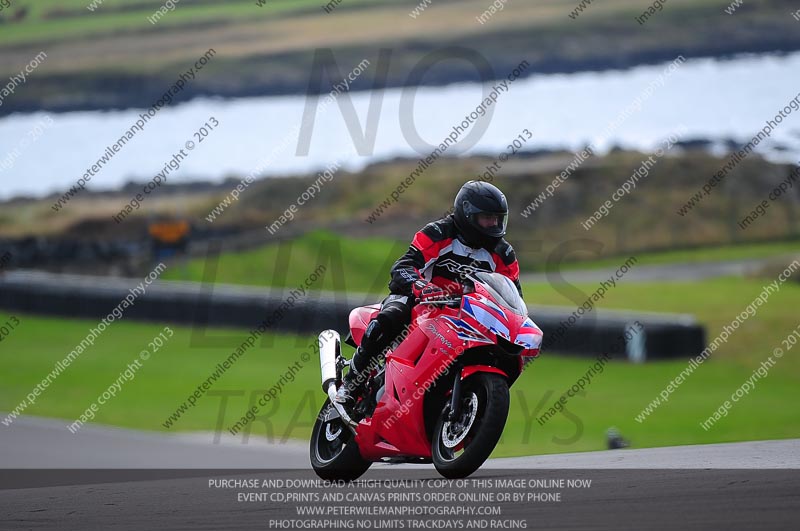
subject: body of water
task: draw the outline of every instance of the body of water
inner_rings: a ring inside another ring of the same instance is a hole
[[[263,165],[261,174],[278,176],[316,172],[337,160],[345,169],[356,170],[373,162],[393,158],[426,156],[431,149],[409,139],[411,128],[428,144],[438,144],[478,105],[491,87],[468,83],[448,86],[400,89],[349,94],[363,132],[372,98],[381,98],[374,133],[357,149],[338,105],[332,104],[317,114],[314,125],[299,131],[307,98],[300,96],[245,98],[233,100],[198,99],[176,107],[162,109],[93,175],[89,188],[114,189],[128,181],[148,181],[172,161],[168,183],[197,178],[217,181],[229,176],[243,176]],[[531,132],[523,149],[579,149],[591,142],[600,153],[614,146],[651,151],[676,131],[683,131],[682,139],[708,139],[720,146],[728,138],[744,144],[800,92],[800,52],[782,56],[751,56],[722,61],[709,59],[685,61],[670,72],[666,65],[646,66],[628,70],[555,75],[534,75],[509,84],[479,123],[470,126],[484,131],[469,149],[452,148],[450,154],[499,153],[526,129]],[[41,195],[70,188],[137,120],[142,110],[16,114],[0,119],[0,198],[24,194]],[[792,111],[756,149],[769,159],[797,162],[800,157],[800,111]],[[297,155],[299,135],[310,136],[308,154]],[[405,96],[414,106],[400,104]]]

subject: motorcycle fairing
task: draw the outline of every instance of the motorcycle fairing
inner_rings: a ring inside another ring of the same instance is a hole
[[[489,331],[510,341],[510,335],[508,323],[509,319],[507,315],[494,305],[487,304],[488,300],[476,300],[465,297],[463,303],[463,311],[467,314],[472,317]]]
[[[446,322],[456,334],[458,338],[467,341],[473,341],[483,343],[492,343],[494,342],[464,320],[447,316],[442,319]]]
[[[357,345],[360,345],[364,334],[369,323],[378,313],[381,307],[379,303],[357,307],[350,312],[348,320],[352,338]]]
[[[514,341],[515,344],[522,346],[529,350],[538,350],[540,348],[542,340],[542,332],[534,322],[528,317],[518,331],[516,338]]]
[[[480,288],[473,293],[465,294],[459,308],[444,307],[435,309],[419,304],[412,309],[412,323],[407,336],[395,350],[387,353],[385,367],[385,387],[372,415],[360,421],[356,433],[356,441],[363,458],[370,460],[407,456],[431,458],[431,444],[426,431],[424,418],[425,392],[437,378],[452,378],[450,370],[455,360],[466,350],[501,342],[497,338],[524,348],[519,354],[519,369],[538,355],[542,332],[530,318],[501,308],[491,300],[492,294]],[[379,311],[379,304],[354,309],[350,316],[353,337],[359,345],[369,321]],[[500,369],[486,365],[469,366],[458,376],[464,378],[476,372],[494,372],[507,376]]]

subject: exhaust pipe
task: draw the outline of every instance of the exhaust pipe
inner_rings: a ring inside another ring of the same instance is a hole
[[[341,346],[340,335],[334,330],[325,330],[318,337],[322,386],[323,391],[328,395],[331,403],[348,428],[355,434],[357,425],[349,416],[342,406],[334,400],[337,391],[336,382],[341,379],[340,371],[338,363],[341,358]]]
[[[335,330],[326,330],[321,333],[318,338],[322,384],[323,391],[327,394],[331,384],[335,385],[338,378],[337,369],[337,360],[341,357],[340,336]]]

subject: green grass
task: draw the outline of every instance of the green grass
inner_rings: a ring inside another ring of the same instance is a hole
[[[313,289],[331,289],[361,292],[382,293],[386,291],[391,266],[407,249],[409,243],[383,238],[343,238],[326,231],[314,231],[290,242],[271,244],[256,249],[239,252],[224,252],[218,257],[191,259],[181,271],[175,270],[165,274],[165,279],[201,281],[205,278],[214,278],[221,283],[284,287],[299,285],[320,263],[330,268],[322,283],[314,284]],[[676,263],[775,257],[798,251],[798,242],[771,242],[769,243],[714,247],[692,250],[636,254],[637,266]],[[564,269],[594,269],[618,267],[622,260],[617,257],[597,261],[564,263]],[[526,256],[519,256],[523,271],[535,271],[543,261],[526,261]],[[210,276],[216,267],[216,276]]]
[[[21,8],[27,9],[27,16],[20,21],[6,23],[0,36],[0,45],[36,42],[49,42],[75,38],[83,38],[125,31],[141,31],[151,29],[152,25],[145,19],[166,4],[165,0],[105,0],[91,12],[87,7],[93,0],[12,0],[12,6],[5,11],[12,14]],[[308,12],[315,14],[325,14],[322,7],[328,2],[321,0],[267,0],[263,6],[256,6],[255,0],[229,0],[225,2],[216,2],[212,0],[178,0],[173,11],[157,23],[163,27],[178,27],[188,23],[230,21],[235,22],[291,13]],[[631,7],[627,1],[617,1],[588,12],[581,17],[581,23],[587,20],[606,17],[610,15],[632,17],[641,13],[640,9]],[[687,11],[694,14],[710,11],[717,12],[717,7],[727,5],[727,0],[703,0],[672,6],[685,17]],[[399,4],[398,0],[347,0],[335,8],[340,11],[366,6]],[[549,18],[550,25],[568,27],[573,21],[554,17],[546,10],[552,6],[544,5],[543,13]],[[558,10],[567,13],[574,7],[572,0],[562,0]],[[409,6],[409,10],[417,5],[416,0],[405,0],[404,4]],[[662,17],[662,22],[668,17]]]
[[[299,286],[320,263],[328,267],[321,281],[313,285],[312,289],[332,289],[375,294],[377,299],[386,294],[391,264],[405,249],[405,244],[377,238],[363,240],[337,239],[327,232],[314,232],[285,245],[281,251],[277,244],[241,253],[225,253],[220,258],[216,277],[210,277],[214,264],[213,258],[206,267],[205,259],[190,260],[185,273],[174,267],[164,278],[198,280],[206,278],[222,283],[288,287]],[[626,283],[624,277],[598,304],[599,308],[692,314],[707,328],[707,339],[711,340],[758,296],[765,285],[776,279],[779,270],[773,275],[760,278],[719,278],[702,282]],[[747,327],[740,329],[723,354],[749,367],[753,366],[754,356],[764,356],[798,324],[797,309],[800,305],[800,286],[795,282],[787,282],[769,299],[769,303],[759,308],[756,317],[750,319]],[[598,287],[597,283],[578,284],[573,286],[542,283],[523,283],[523,291],[527,302],[532,305],[580,306]],[[793,249],[789,244],[773,243],[732,248],[728,247],[698,251],[698,260],[737,256],[779,256]],[[639,255],[640,263],[666,263],[666,257],[679,261],[691,259],[690,253],[662,253],[649,260],[647,255]],[[202,275],[207,266],[209,276]],[[610,263],[619,266],[619,260]]]
[[[217,341],[223,337],[229,339],[230,347],[191,346],[191,328],[169,326],[176,333],[161,350],[152,354],[116,397],[101,408],[95,422],[149,430],[167,431],[162,424],[175,410],[244,339],[249,333],[242,330],[216,330],[206,332]],[[128,322],[119,322],[114,324],[60,376],[25,413],[65,419],[65,426],[77,418],[125,369],[164,327],[159,325]],[[84,320],[70,320],[18,315],[21,324],[3,342],[3,355],[0,361],[0,410],[10,411],[19,404],[38,382],[84,338],[95,322]],[[268,337],[264,344],[248,352],[215,384],[211,391],[244,391],[248,397],[252,391],[270,387],[303,352],[311,339],[277,334]],[[220,405],[220,397],[205,396],[172,429],[185,430],[213,430]],[[297,377],[297,384],[287,388],[281,399],[288,404],[297,404],[308,389],[318,390],[318,362],[312,360]],[[242,398],[230,398],[228,417],[231,421],[247,407]],[[286,426],[290,420],[291,408],[283,407],[274,416],[275,426]],[[8,314],[0,314],[0,323],[7,320]]]
[[[698,283],[625,283],[624,279],[618,282],[616,288],[611,288],[597,305],[601,309],[627,309],[644,311],[692,314],[707,328],[707,341],[712,341],[722,330],[724,325],[729,325],[761,292],[764,286],[776,279],[770,278],[758,279],[721,278]],[[780,291],[770,296],[767,303],[757,309],[756,316],[747,318],[746,325],[739,328],[731,338],[723,351],[714,354],[715,358],[724,358],[747,369],[757,366],[788,333],[800,324],[797,309],[800,305],[800,284],[790,281],[781,285]],[[599,284],[575,284],[569,296],[565,295],[566,286],[543,284],[523,284],[525,299],[529,304],[577,307],[598,288]],[[784,360],[783,365],[800,369],[800,361]]]
[[[793,253],[800,254],[800,242],[795,241],[786,241],[755,243],[747,243],[734,245],[712,246],[694,249],[688,249],[652,252],[648,253],[635,253],[639,261],[637,265],[662,265],[676,263],[689,263],[727,261],[776,257]],[[620,257],[613,257],[600,260],[579,261],[565,264],[565,269],[594,269],[618,267],[620,262]]]
[[[512,407],[503,440],[494,456],[505,456],[603,449],[605,429],[615,425],[637,447],[708,443],[728,441],[800,437],[800,411],[787,405],[797,402],[800,363],[792,351],[721,421],[708,432],[699,426],[739,387],[798,324],[796,308],[800,307],[800,286],[787,283],[749,320],[658,409],[641,425],[634,418],[686,365],[685,360],[634,365],[613,362],[594,378],[585,395],[572,398],[566,404],[567,414],[557,416],[540,426],[536,419],[589,369],[594,360],[559,357],[546,352],[522,377],[511,391]],[[174,326],[175,336],[155,354],[113,400],[101,407],[95,422],[148,430],[167,431],[161,424],[231,351],[231,347],[246,337],[242,330],[208,330],[208,336],[230,338],[230,347],[191,346],[191,329]],[[100,395],[163,327],[151,324],[120,322],[113,325],[55,381],[25,413],[63,419],[66,427]],[[7,412],[14,408],[43,376],[83,338],[94,322],[19,315],[21,323],[3,342],[0,363],[0,410]],[[709,326],[709,340],[760,292],[762,281],[722,279],[701,284],[620,285],[609,293],[601,306],[694,313]],[[230,427],[262,391],[274,384],[315,338],[277,334],[269,336],[267,343],[244,355],[212,388],[212,392],[229,394],[222,427]],[[276,407],[259,412],[267,417],[254,424],[251,433],[276,439],[307,439],[313,418],[322,402],[316,361],[311,359],[281,395]],[[171,430],[214,430],[221,415],[222,396],[204,396]],[[528,284],[525,292],[538,303],[571,304],[554,287]],[[577,286],[587,294],[595,289],[593,285]]]
[[[259,286],[295,287],[303,283],[310,273],[320,265],[327,267],[323,280],[313,285],[312,289],[381,293],[387,291],[390,267],[408,248],[408,243],[395,242],[385,238],[373,238],[361,239],[339,238],[325,231],[315,231],[295,240],[281,244],[272,244],[254,250],[232,253],[224,253],[217,257],[189,260],[185,267],[174,269],[162,277],[168,280],[212,280],[217,283],[244,284]]]
[[[0,45],[80,39],[123,32],[146,32],[158,27],[164,29],[195,25],[199,23],[246,22],[295,12],[321,10],[324,3],[318,0],[269,0],[261,7],[257,6],[254,0],[236,0],[224,2],[192,2],[184,0],[175,4],[175,9],[159,19],[155,27],[147,20],[166,3],[162,0],[105,0],[93,12],[86,9],[92,0],[33,0],[24,1],[14,0],[12,8],[23,7],[28,9],[28,16],[20,22],[5,24],[0,35]],[[387,0],[347,0],[351,4],[371,4],[383,2]]]

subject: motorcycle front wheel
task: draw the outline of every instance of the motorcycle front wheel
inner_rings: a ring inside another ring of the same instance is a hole
[[[436,425],[432,440],[432,460],[437,471],[443,476],[450,479],[457,479],[467,477],[479,468],[486,460],[494,449],[501,436],[507,419],[509,408],[509,392],[507,380],[500,375],[491,373],[478,373],[462,381],[460,416],[454,421],[447,420],[449,408],[445,407]]]
[[[315,473],[322,479],[331,481],[338,480],[351,481],[363,475],[371,465],[371,462],[362,458],[352,432],[343,423],[338,417],[328,421],[323,420],[327,411],[331,406],[330,400],[326,400],[317,418],[312,431],[310,446],[310,460]]]

